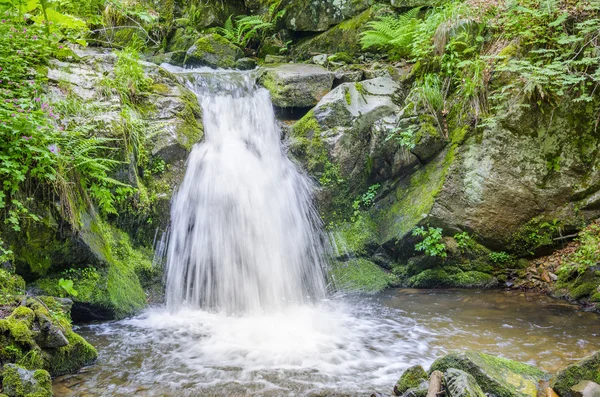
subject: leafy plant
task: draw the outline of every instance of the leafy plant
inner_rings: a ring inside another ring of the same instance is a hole
[[[398,16],[383,16],[374,21],[368,22],[366,26],[370,29],[361,33],[360,41],[364,49],[375,48],[387,50],[391,57],[395,59],[412,55],[412,46],[416,35],[417,29],[421,26],[422,22],[418,17],[421,8],[414,8]]]
[[[489,254],[489,258],[491,262],[498,264],[504,264],[511,261],[513,259],[511,255],[503,251],[501,252],[490,252]]]
[[[61,278],[58,282],[59,287],[66,292],[71,296],[78,296],[78,292],[73,288],[73,281],[74,280]]]
[[[439,257],[443,258],[447,257],[446,247],[443,241],[442,229],[428,226],[426,230],[423,226],[413,228],[412,235],[414,236],[423,238],[423,240],[415,245],[415,250],[424,252],[428,255],[434,257]]]
[[[361,209],[365,209],[370,207],[374,202],[377,192],[381,184],[375,184],[370,186],[364,194],[354,201],[352,206],[354,211],[352,219],[353,222],[356,222],[360,216]]]
[[[568,274],[574,271],[580,276],[593,266],[596,266],[600,261],[600,224],[597,222],[591,224],[579,233],[577,240],[579,244],[575,251],[566,258],[565,263],[557,270],[563,275]]]
[[[261,15],[242,15],[235,18],[231,16],[227,19],[223,27],[215,28],[216,32],[220,34],[231,42],[243,48],[247,47],[252,40],[259,39],[263,39],[267,34],[271,33],[274,29],[278,20],[284,15],[285,9],[277,12],[278,2],[274,2],[269,9],[268,13]],[[282,43],[286,45],[281,47],[287,47],[287,43]]]
[[[465,251],[472,248],[473,247],[475,243],[471,236],[470,236],[468,232],[462,232],[454,235],[453,238],[454,238],[456,242],[458,247],[461,251]]]

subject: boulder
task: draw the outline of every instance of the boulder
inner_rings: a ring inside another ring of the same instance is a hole
[[[339,168],[341,176],[346,179],[352,189],[363,187],[367,180],[376,181],[386,177],[392,177],[406,164],[416,160],[415,156],[406,155],[396,143],[386,139],[395,124],[395,117],[399,109],[397,105],[402,93],[401,87],[389,78],[379,78],[356,83],[343,83],[324,96],[314,108],[291,128],[294,152],[305,158],[310,172],[319,174],[324,168],[323,162],[328,159]],[[373,161],[370,174],[365,173],[365,161],[368,157]],[[319,141],[324,151],[309,150],[306,146],[310,144],[314,147]]]
[[[386,12],[387,8],[378,5],[370,8],[350,19],[344,21],[319,35],[301,40],[292,50],[292,55],[297,58],[302,59],[309,59],[315,54],[333,54],[339,52],[343,52],[350,55],[354,55],[362,51],[362,47],[360,43],[360,33],[368,28],[367,23]]]
[[[372,0],[359,0],[348,2],[341,2],[333,0],[316,1],[306,0],[284,0],[279,8],[286,9],[284,20],[287,29],[298,32],[321,32],[326,30],[330,27],[339,23],[358,14],[371,6],[375,2]]]
[[[404,372],[396,384],[394,388],[394,394],[397,396],[401,396],[410,389],[419,387],[428,380],[428,375],[420,365],[416,365],[411,367],[404,371]]]
[[[258,82],[270,91],[272,99],[274,105],[281,108],[308,107],[316,105],[331,89],[333,84],[334,74],[323,68],[317,65],[299,64],[284,64],[274,67],[265,67]]]
[[[345,83],[354,82],[358,82],[362,80],[364,74],[362,70],[352,70],[341,68],[335,71],[334,85],[335,87],[341,84]]]
[[[33,371],[28,370],[18,365],[12,364],[5,364],[2,373],[2,380],[3,392],[9,397],[24,397],[28,396],[43,397],[52,397],[52,384],[50,374],[46,371],[41,369]]]
[[[455,397],[485,397],[484,393],[473,376],[466,372],[453,368],[449,368],[444,375],[446,383],[450,396]]]
[[[586,357],[577,363],[570,365],[555,375],[552,380],[550,386],[562,397],[575,397],[575,395],[571,388],[580,382],[585,380],[595,382],[600,384],[600,351]]]
[[[600,397],[600,385],[594,382],[588,381],[581,381],[576,385],[571,388],[571,392],[574,397]]]
[[[213,33],[199,38],[187,51],[186,56],[184,61],[184,65],[193,67],[200,66],[206,66],[216,68],[232,68],[236,66],[236,61],[244,56],[241,49],[230,42],[219,34]]]
[[[429,369],[430,373],[436,370],[445,372],[452,368],[461,370],[473,376],[483,391],[498,397],[536,397],[538,381],[549,378],[548,374],[541,370],[532,366],[514,361],[481,353],[470,351],[463,353],[453,353],[436,360]]]

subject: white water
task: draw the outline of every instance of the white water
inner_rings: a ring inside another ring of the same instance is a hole
[[[298,170],[286,156],[281,145],[280,131],[276,123],[268,91],[255,86],[252,73],[228,72],[187,72],[187,84],[198,96],[202,107],[205,136],[204,141],[193,148],[188,161],[185,178],[174,200],[171,217],[172,226],[167,261],[166,301],[169,309],[175,311],[183,306],[196,307],[233,314],[246,314],[285,310],[290,305],[305,304],[325,296],[323,245],[323,237],[320,231],[320,219],[312,204],[312,185],[310,179]]]

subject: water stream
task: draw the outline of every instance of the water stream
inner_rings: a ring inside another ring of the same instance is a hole
[[[166,250],[166,304],[130,319],[80,327],[76,330],[99,349],[99,362],[75,374],[61,377],[53,383],[56,396],[297,396],[370,395],[373,391],[389,392],[404,368],[417,363],[427,365],[446,351],[476,349],[535,364],[547,370],[556,370],[600,347],[599,316],[578,311],[572,307],[545,297],[495,291],[430,291],[396,290],[377,295],[325,295],[325,250],[320,221],[312,203],[312,182],[286,157],[267,91],[256,87],[251,73],[228,73],[172,69],[198,96],[204,112],[205,140],[192,149],[185,178],[173,202],[170,241],[159,240],[161,251]]]

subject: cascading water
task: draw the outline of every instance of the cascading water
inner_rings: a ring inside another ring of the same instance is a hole
[[[55,382],[55,396],[273,396],[369,396],[374,390],[388,394],[404,368],[414,364],[428,365],[445,350],[460,346],[535,361],[564,363],[556,348],[571,357],[582,357],[586,346],[597,346],[597,318],[583,321],[581,314],[566,316],[552,312],[559,306],[543,311],[537,302],[526,310],[502,303],[507,297],[495,296],[483,299],[479,292],[392,292],[371,296],[333,295],[325,298],[322,269],[324,265],[319,222],[310,201],[311,184],[284,155],[267,91],[254,87],[251,74],[174,69],[199,96],[204,110],[205,140],[193,149],[184,181],[172,207],[172,230],[156,241],[157,265],[164,263],[161,253],[169,242],[167,299],[169,308],[151,308],[133,319],[85,326],[77,330],[99,349],[100,357],[95,365]],[[572,343],[563,342],[568,334]]]
[[[185,74],[187,85],[199,97],[202,108],[205,136],[204,141],[194,147],[190,155],[184,180],[173,202],[171,216],[172,226],[168,252],[166,299],[168,308],[173,311],[183,306],[207,308],[228,313],[255,313],[278,310],[293,304],[300,304],[325,297],[323,244],[319,218],[311,202],[311,181],[285,156],[267,89],[256,88],[252,73],[228,72]]]

